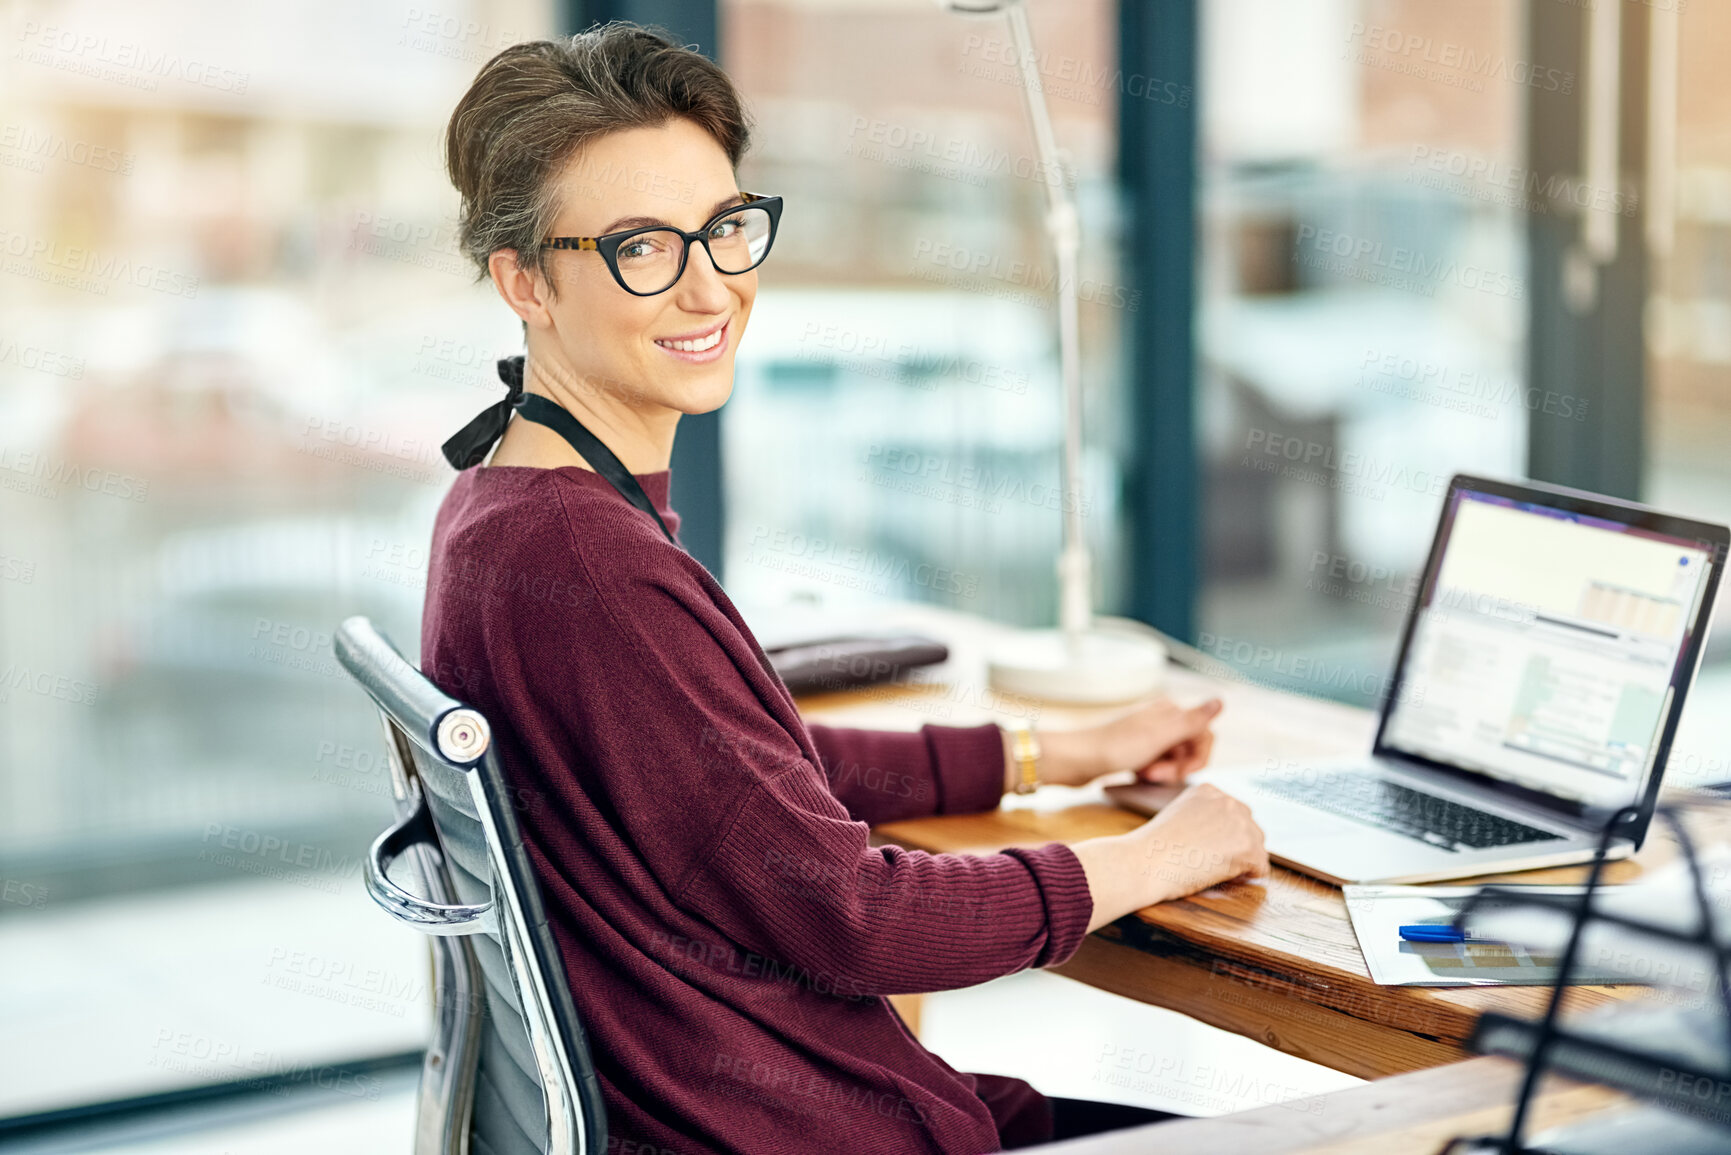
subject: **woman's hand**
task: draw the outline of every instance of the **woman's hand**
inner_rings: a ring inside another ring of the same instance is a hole
[[[1261,828],[1255,823],[1248,805],[1206,782],[1188,788],[1131,836],[1138,841],[1154,882],[1154,902],[1181,897],[1242,876],[1259,877],[1269,874],[1270,864]]]
[[[1213,746],[1212,722],[1223,705],[1216,698],[1187,709],[1164,697],[1132,713],[1108,723],[1079,730],[1036,732],[1041,746],[1041,781],[1080,786],[1104,774],[1134,770],[1142,781],[1163,784],[1182,784],[1190,774],[1206,765]]]
[[[1207,783],[1189,787],[1153,819],[1126,834],[1084,840],[1071,846],[1084,868],[1094,906],[1088,927],[1090,932],[1144,906],[1178,898],[1239,877],[1267,875],[1270,868],[1262,832],[1244,803]]]

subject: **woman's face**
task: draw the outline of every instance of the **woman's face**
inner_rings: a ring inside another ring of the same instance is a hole
[[[671,289],[647,298],[628,293],[613,277],[602,257],[594,251],[548,250],[549,268],[558,295],[543,297],[554,337],[579,381],[566,386],[600,391],[634,405],[660,406],[690,414],[712,411],[727,401],[732,386],[735,355],[756,295],[757,271],[734,275],[717,273],[702,245],[691,245],[684,272]],[[676,118],[660,126],[616,131],[593,141],[571,159],[560,178],[562,207],[553,224],[552,236],[596,236],[660,223],[695,232],[717,213],[738,202],[739,191],[727,155],[714,139],[692,122]]]

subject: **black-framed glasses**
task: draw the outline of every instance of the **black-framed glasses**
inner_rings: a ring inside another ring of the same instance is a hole
[[[741,193],[741,203],[718,212],[699,230],[688,232],[664,225],[642,227],[594,237],[555,237],[543,242],[542,248],[598,251],[620,287],[637,296],[655,295],[672,288],[684,273],[693,242],[704,246],[716,271],[730,275],[744,274],[762,263],[773,243],[782,206],[782,197]]]

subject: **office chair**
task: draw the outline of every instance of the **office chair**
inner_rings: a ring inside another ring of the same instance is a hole
[[[396,920],[430,936],[436,1031],[424,1059],[417,1103],[414,1155],[603,1155],[607,1125],[599,1084],[520,833],[487,721],[479,712],[443,693],[420,673],[364,616],[346,618],[335,635],[335,655],[376,704],[383,718],[398,821],[374,842],[364,864],[365,886],[371,898]]]

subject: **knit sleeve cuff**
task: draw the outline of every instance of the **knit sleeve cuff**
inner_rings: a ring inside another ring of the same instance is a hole
[[[971,727],[925,725],[921,729],[930,750],[938,794],[937,814],[977,813],[996,809],[1004,793],[1005,773],[1002,732],[995,723]]]
[[[1010,848],[1002,853],[1021,862],[1035,879],[1046,915],[1047,931],[1045,944],[1032,965],[1037,968],[1053,966],[1067,961],[1081,945],[1093,913],[1093,903],[1084,868],[1075,853],[1065,844],[1056,842],[1035,848]]]

